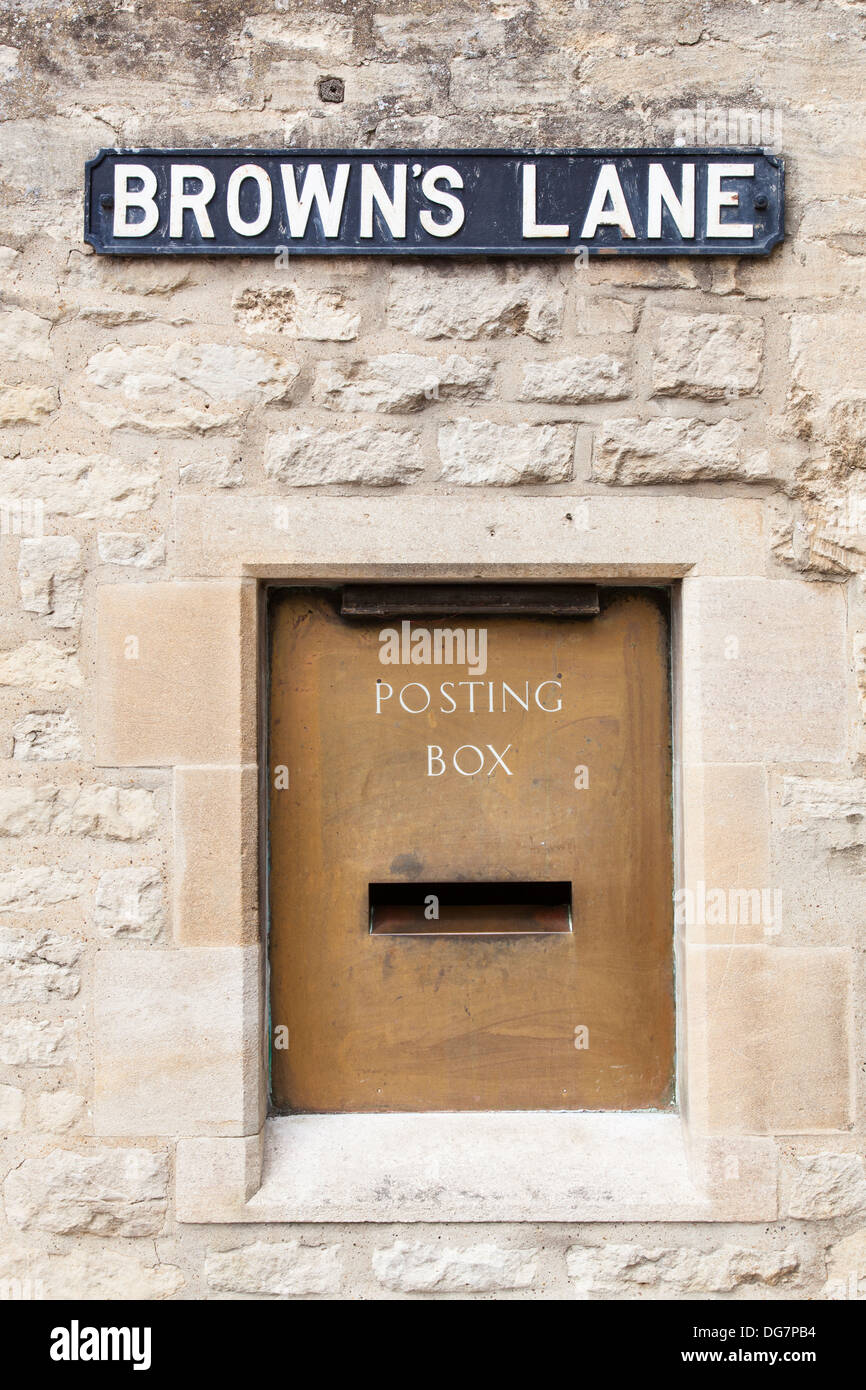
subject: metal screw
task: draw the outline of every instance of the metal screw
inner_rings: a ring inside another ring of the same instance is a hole
[[[100,207],[104,210],[111,210],[114,206],[114,197],[110,194],[102,194],[100,197]]]
[[[343,102],[345,88],[343,80],[337,77],[330,76],[320,79],[318,86],[318,91],[320,99],[325,102],[338,103]]]
[[[758,194],[754,200],[754,207],[758,210],[763,210],[767,208],[769,200],[766,194]]]

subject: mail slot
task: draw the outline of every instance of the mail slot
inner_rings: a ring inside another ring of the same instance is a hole
[[[272,1103],[278,1111],[319,1112],[440,1110],[647,1109],[673,1105],[674,1042],[670,696],[667,595],[662,591],[579,585],[355,585],[334,588],[273,590],[270,608],[269,828]]]

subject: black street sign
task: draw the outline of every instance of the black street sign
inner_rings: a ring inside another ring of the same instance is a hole
[[[495,150],[205,150],[103,150],[86,166],[85,239],[100,253],[114,254],[517,255],[754,255],[767,254],[783,237],[784,169],[780,158],[755,149]]]

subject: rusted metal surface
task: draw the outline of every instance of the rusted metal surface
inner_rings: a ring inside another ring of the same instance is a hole
[[[513,616],[549,615],[554,616],[595,616],[599,610],[597,585],[553,584],[503,585],[348,585],[342,592],[341,612],[343,616],[388,617],[483,615],[509,614]]]
[[[289,1047],[273,1052],[273,1098],[277,1108],[321,1112],[398,1110],[644,1108],[671,1104],[674,1048],[670,720],[666,618],[658,595],[608,589],[595,620],[498,617],[486,618],[486,669],[467,691],[466,668],[382,665],[379,621],[343,620],[336,593],[282,591],[273,606],[270,747],[272,1024],[288,1029]],[[370,884],[547,883],[571,883],[573,931],[370,932]],[[407,707],[421,707],[424,684],[434,693],[426,709],[410,714],[397,697],[411,683]],[[484,768],[474,775],[475,755],[457,751],[474,747],[484,755]],[[289,787],[274,789],[281,767]],[[561,710],[552,697],[561,681]],[[547,683],[539,704],[532,693]]]

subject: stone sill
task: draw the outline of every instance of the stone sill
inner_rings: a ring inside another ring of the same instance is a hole
[[[681,1118],[674,1113],[488,1112],[363,1115],[306,1115],[268,1119],[265,1129],[260,1182],[246,1168],[246,1195],[239,1184],[231,1201],[225,1183],[229,1168],[241,1179],[242,1159],[225,1146],[251,1144],[251,1140],[188,1140],[179,1144],[178,1215],[185,1221],[304,1222],[508,1222],[773,1220],[777,1214],[775,1145],[762,1138],[706,1142],[698,1155],[688,1147]],[[219,1186],[223,1201],[213,1201]]]

